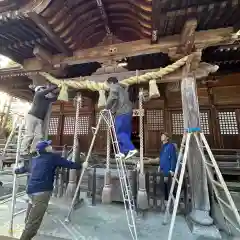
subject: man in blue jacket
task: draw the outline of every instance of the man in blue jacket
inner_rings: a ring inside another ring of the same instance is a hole
[[[53,189],[54,177],[56,168],[60,167],[72,169],[81,169],[81,166],[78,164],[67,160],[63,158],[59,155],[52,152],[51,141],[41,141],[37,143],[36,148],[38,155],[37,157],[32,158],[30,169],[27,169],[25,166],[15,169],[15,174],[19,174],[29,172],[30,174],[28,181],[27,187],[26,191],[29,197],[29,202],[26,215],[25,224],[25,228],[19,240],[30,240],[36,235],[48,206],[49,201],[52,194]]]
[[[162,173],[163,171],[164,177],[164,178],[168,177],[170,173],[173,177],[176,166],[177,160],[176,148],[173,143],[170,142],[170,139],[168,133],[167,134],[166,132],[161,134],[161,138],[162,146],[160,152],[160,169]],[[165,199],[167,202],[169,193],[169,188],[167,182],[165,182]]]

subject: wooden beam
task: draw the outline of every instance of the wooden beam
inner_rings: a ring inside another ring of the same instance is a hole
[[[177,49],[177,53],[184,54],[190,54],[194,49],[195,29],[196,31],[197,25],[197,20],[195,19],[191,20],[188,20],[185,24],[182,31],[181,35],[180,44],[179,48]]]
[[[119,81],[123,81],[122,80],[136,75],[136,71],[127,71],[123,72],[117,72],[105,74],[93,75],[84,77],[72,78],[67,78],[65,79],[61,78],[61,80],[68,81],[82,81],[87,80],[96,82],[101,83],[99,82],[104,82],[110,77],[117,77]],[[201,62],[198,68],[193,72],[197,79],[199,79],[203,78],[216,71],[216,66],[203,62]],[[180,69],[163,77],[160,79],[156,79],[158,83],[168,83],[173,82],[180,81],[182,77],[182,69]],[[139,70],[139,75],[141,75],[150,72],[158,71],[160,69],[148,69],[146,70]]]
[[[50,53],[45,49],[39,45],[38,45],[34,47],[33,52],[33,53],[36,57],[38,59],[43,62],[43,63],[52,65],[52,54]]]
[[[59,36],[58,37],[46,20],[35,12],[29,12],[28,15],[37,26],[43,31],[56,47],[60,52],[68,56],[71,56],[72,54],[72,53],[68,48],[66,45]]]
[[[141,55],[162,52],[167,53],[172,55],[170,56],[176,56],[176,51],[180,45],[179,43],[180,35],[174,35],[159,39],[158,43],[154,44],[150,44],[149,40],[145,39],[132,42],[128,42],[106,46],[101,46],[93,48],[82,50],[75,51],[73,57],[66,57],[62,55],[57,55],[53,56],[52,61],[54,67],[56,68],[60,66],[60,64],[65,64],[72,65],[96,61],[102,63],[109,60],[115,61],[120,60],[126,57],[136,56]],[[200,31],[195,33],[195,45],[197,49],[201,49],[210,46],[217,45],[222,42],[225,44],[232,43],[231,35],[233,32],[233,28],[223,28],[219,29],[204,31]],[[40,60],[34,59],[29,59],[25,60],[23,65],[25,70],[32,71],[40,71],[44,70],[44,67]],[[179,58],[184,55],[178,55]]]

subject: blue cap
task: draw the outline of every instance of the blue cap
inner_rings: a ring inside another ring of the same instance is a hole
[[[45,141],[41,141],[37,143],[36,147],[37,151],[44,151],[46,147],[51,145],[52,143],[52,141],[50,140],[46,141],[48,140],[43,140]]]

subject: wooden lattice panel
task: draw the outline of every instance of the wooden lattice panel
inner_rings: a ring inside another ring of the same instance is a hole
[[[88,134],[89,130],[89,128],[90,116],[79,116],[78,120],[79,122],[79,127],[78,132],[77,130],[78,135],[84,135]],[[73,117],[67,116],[66,118],[65,116],[64,126],[63,135],[74,135],[75,127],[75,117]]]
[[[64,120],[64,124],[63,135],[74,135],[75,119],[75,117],[67,116],[66,116]]]
[[[54,136],[52,135],[57,135],[58,131],[59,118],[57,117],[51,117],[49,123],[49,129],[48,134]]]
[[[147,127],[149,131],[156,131],[163,130],[164,128],[164,119],[163,110],[147,110]]]
[[[107,130],[107,125],[103,119],[100,125],[100,130],[103,131]],[[95,116],[96,116],[96,125],[97,125],[99,118],[100,115],[98,111]]]
[[[183,114],[181,113],[172,113],[172,134],[175,135],[179,135],[183,134],[184,130],[184,125]],[[200,112],[200,121],[202,132],[205,134],[210,134],[209,121],[209,119],[208,112]]]
[[[233,111],[227,111],[225,112],[221,111],[223,112],[218,112],[219,123],[220,129],[220,133],[223,135],[235,135],[239,134],[237,123],[236,113]]]
[[[183,134],[184,129],[183,114],[181,113],[172,113],[172,134],[175,135],[179,135]]]
[[[80,118],[79,116],[78,122],[79,120],[79,125],[78,134],[81,135],[87,135],[89,132],[89,128],[90,116],[81,116]]]
[[[200,112],[200,121],[202,132],[207,135],[208,134],[210,134],[209,121],[209,117],[208,112]]]

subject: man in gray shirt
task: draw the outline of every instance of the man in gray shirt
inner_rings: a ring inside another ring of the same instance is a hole
[[[115,116],[115,127],[119,145],[120,151],[120,155],[117,157],[128,159],[132,157],[137,154],[138,151],[135,148],[131,140],[132,126],[132,103],[129,99],[129,95],[128,91],[119,84],[117,78],[115,77],[110,77],[107,81],[108,84],[110,88],[109,96],[107,100],[106,107],[106,109],[109,109]]]
[[[35,152],[35,148],[38,141],[40,141],[43,137],[43,126],[44,120],[47,114],[50,104],[56,101],[59,93],[59,90],[57,86],[53,85],[53,86],[46,87],[42,86],[39,86],[35,88],[35,93],[32,104],[31,108],[28,113],[28,114],[25,119],[25,133],[21,148],[21,154],[22,156],[27,155],[31,152]]]

